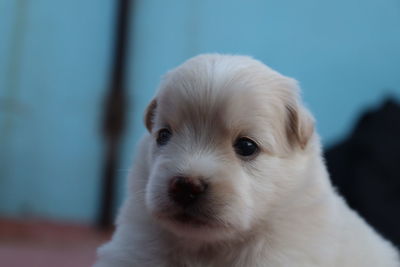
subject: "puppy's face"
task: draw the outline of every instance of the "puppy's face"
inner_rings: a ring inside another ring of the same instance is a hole
[[[190,60],[168,74],[155,99],[149,106],[146,117],[146,124],[152,136],[152,158],[150,174],[145,188],[146,207],[162,226],[177,235],[198,240],[211,241],[229,238],[240,232],[245,232],[264,220],[268,220],[268,212],[284,199],[302,180],[295,176],[301,165],[301,155],[312,132],[312,128],[299,112],[296,88],[293,81],[280,75],[258,62],[249,58],[233,56],[201,56]]]

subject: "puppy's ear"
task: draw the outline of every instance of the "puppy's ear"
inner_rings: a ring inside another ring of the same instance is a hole
[[[154,118],[157,105],[157,103],[156,99],[153,99],[147,107],[146,110],[144,119],[145,125],[148,131],[151,132],[153,127],[154,122]]]
[[[303,149],[307,146],[309,140],[313,134],[314,130],[314,120],[310,113],[303,107],[299,107],[301,106],[297,103],[290,105],[286,105],[287,116],[286,125],[286,132],[288,141],[290,146],[293,147],[297,146]]]

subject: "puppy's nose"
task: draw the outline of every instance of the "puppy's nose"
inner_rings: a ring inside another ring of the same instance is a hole
[[[178,176],[172,178],[169,185],[169,197],[177,204],[186,207],[192,204],[197,201],[200,196],[204,193],[207,188],[207,184],[203,180],[187,177]]]

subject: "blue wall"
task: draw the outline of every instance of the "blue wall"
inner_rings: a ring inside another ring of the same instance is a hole
[[[22,217],[33,216],[91,222],[96,215],[99,192],[100,168],[102,152],[99,120],[101,103],[108,81],[114,9],[111,1],[101,0],[84,1],[20,0],[0,1],[0,59],[0,211],[2,215]]]
[[[307,0],[302,1],[228,0],[205,0],[201,1],[175,0],[136,0],[133,13],[128,85],[130,106],[127,131],[124,137],[124,156],[118,173],[120,177],[119,195],[121,200],[125,177],[133,156],[135,144],[144,131],[142,120],[143,110],[154,93],[162,74],[191,56],[205,52],[235,53],[252,55],[279,71],[300,81],[305,101],[316,116],[319,130],[325,144],[331,144],[348,133],[360,111],[369,106],[375,106],[388,94],[400,95],[400,2],[396,0],[347,0],[329,1]],[[102,98],[107,87],[113,26],[114,0],[87,1],[15,0],[0,0],[0,213],[18,216],[29,214],[59,219],[94,221],[98,198],[102,150],[99,132],[99,118]],[[23,12],[18,5],[26,7]]]

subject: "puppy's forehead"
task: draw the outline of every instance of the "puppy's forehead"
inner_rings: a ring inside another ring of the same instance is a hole
[[[192,59],[167,74],[157,96],[160,119],[169,123],[172,127],[182,125],[191,125],[199,127],[215,126],[219,129],[234,127],[235,122],[243,125],[243,121],[248,117],[260,116],[264,108],[268,109],[268,105],[277,105],[286,92],[280,88],[280,84],[287,82],[287,78],[269,68],[260,62],[247,57],[237,56],[203,55]]]

